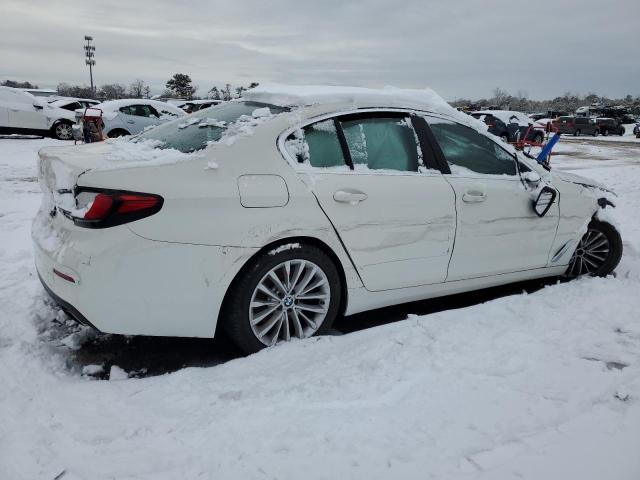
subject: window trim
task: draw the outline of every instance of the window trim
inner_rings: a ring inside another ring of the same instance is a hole
[[[457,123],[452,119],[445,116],[438,116],[432,112],[407,108],[383,107],[368,107],[358,109],[330,112],[310,117],[298,124],[290,127],[281,132],[276,140],[276,146],[282,156],[297,173],[310,173],[319,174],[324,173],[322,167],[303,166],[286,150],[286,139],[297,130],[304,130],[307,126],[327,120],[332,119],[336,128],[339,141],[341,135],[344,136],[340,122],[345,119],[352,120],[360,118],[367,118],[378,117],[387,118],[395,116],[410,119],[412,127],[418,137],[418,143],[417,147],[421,149],[423,161],[426,168],[442,173],[441,167],[437,158],[433,158],[428,154],[433,153],[438,154],[437,144],[424,143],[420,140],[421,130],[414,121],[414,117],[427,116],[433,116]],[[333,174],[354,174],[350,151],[346,157],[343,149],[344,164],[349,168],[349,172],[325,172]],[[396,173],[376,173],[374,169],[367,174],[392,175],[426,175],[422,172],[400,171]],[[424,148],[428,145],[432,148],[433,152]],[[427,134],[425,140],[430,139]],[[345,146],[348,150],[345,137]],[[351,165],[346,162],[350,161]]]

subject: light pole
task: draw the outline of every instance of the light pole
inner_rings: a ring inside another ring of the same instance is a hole
[[[92,68],[96,63],[94,59],[95,53],[95,46],[91,45],[93,37],[85,35],[84,39],[85,39],[87,43],[84,47],[85,53],[85,63],[89,66],[90,72],[90,76],[91,90],[95,96],[94,82],[93,81]]]

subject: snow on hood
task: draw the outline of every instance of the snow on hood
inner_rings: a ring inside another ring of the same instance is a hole
[[[551,175],[555,178],[559,178],[560,180],[589,187],[597,188],[603,190],[607,192],[614,193],[610,189],[600,182],[594,180],[577,174],[564,171],[559,171],[553,170]]]

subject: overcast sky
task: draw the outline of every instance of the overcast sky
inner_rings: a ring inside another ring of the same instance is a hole
[[[554,97],[568,91],[615,96],[626,94],[640,95],[640,0],[556,0],[552,1],[454,0],[445,1],[411,0],[344,0],[198,1],[138,0],[54,1],[0,0],[0,79],[28,80],[42,87],[53,87],[60,82],[89,84],[88,68],[84,65],[83,38],[86,33],[94,36],[97,62],[94,75],[97,85],[114,82],[127,84],[139,77],[150,84],[154,93],[159,93],[169,77],[178,72],[190,74],[201,96],[215,84],[247,84],[252,81],[309,84],[332,84],[365,86],[432,87],[447,99],[487,97],[498,85],[511,93],[526,92],[530,98]]]

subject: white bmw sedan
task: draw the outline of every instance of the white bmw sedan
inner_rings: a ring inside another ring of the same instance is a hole
[[[284,341],[326,333],[337,315],[345,315],[386,306],[524,280],[553,276],[607,275],[615,269],[623,252],[620,235],[601,212],[611,203],[606,189],[585,178],[549,171],[486,132],[486,125],[454,110],[431,91],[264,86],[237,100],[204,110],[133,137],[82,146],[46,148],[40,151],[39,178],[45,196],[33,226],[37,270],[48,293],[78,321],[107,333],[171,336],[212,337],[220,327],[247,353]]]

